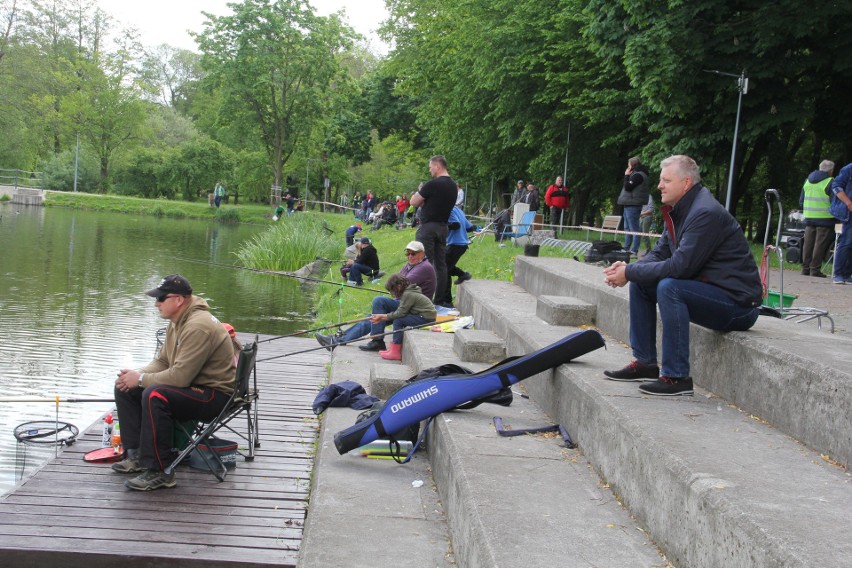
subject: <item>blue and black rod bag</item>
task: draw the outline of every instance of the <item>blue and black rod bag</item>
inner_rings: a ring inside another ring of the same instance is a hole
[[[381,438],[386,438],[392,433],[398,432],[411,425],[457,407],[461,404],[479,399],[542,372],[559,366],[605,345],[603,338],[596,330],[584,330],[570,335],[550,345],[530,354],[504,361],[482,372],[468,375],[450,375],[421,380],[402,387],[387,400],[382,408],[373,416],[335,434],[334,441],[338,452],[342,454]]]

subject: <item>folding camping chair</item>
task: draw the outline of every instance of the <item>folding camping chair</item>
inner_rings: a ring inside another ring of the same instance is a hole
[[[254,341],[244,346],[238,356],[234,390],[228,402],[218,416],[208,423],[200,422],[192,432],[187,431],[180,422],[175,425],[184,430],[189,441],[177,457],[165,470],[168,475],[186,458],[194,451],[199,452],[210,470],[220,481],[224,481],[227,469],[216,451],[204,452],[198,449],[198,445],[205,444],[210,448],[209,439],[223,427],[247,442],[247,453],[239,452],[246,461],[253,461],[255,448],[260,446],[258,435],[258,414],[257,401],[259,394],[257,386],[256,360],[257,348],[257,336]],[[247,418],[247,433],[243,434],[228,424],[244,412]]]
[[[526,243],[519,240],[526,237],[527,241],[531,233],[535,218],[536,212],[534,211],[526,211],[523,215],[519,224],[517,225],[512,225],[509,232],[504,232],[501,239],[512,238],[513,244],[521,246]]]

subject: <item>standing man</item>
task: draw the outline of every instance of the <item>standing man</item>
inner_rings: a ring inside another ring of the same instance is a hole
[[[115,382],[114,396],[122,428],[122,442],[127,451],[127,458],[113,465],[112,469],[120,473],[142,473],[124,484],[130,489],[144,491],[176,486],[175,473],[168,475],[163,471],[177,456],[172,452],[174,423],[188,420],[213,420],[227,404],[234,387],[236,370],[233,344],[228,332],[210,312],[205,300],[192,294],[192,288],[185,278],[177,274],[164,277],[156,288],[145,293],[153,298],[161,318],[169,321],[165,342],[157,358],[138,370],[121,369]]]
[[[530,211],[537,212],[539,205],[539,192],[537,187],[531,181],[527,185],[527,190],[521,200],[522,203],[528,203]]]
[[[216,208],[219,208],[221,202],[225,195],[225,189],[221,182],[222,181],[217,181],[214,190],[214,203]]]
[[[640,222],[640,215],[642,207],[648,203],[650,188],[650,183],[648,171],[638,157],[631,157],[628,161],[624,176],[623,187],[617,201],[618,205],[623,205],[624,231],[637,233],[641,231]],[[624,249],[630,252],[632,256],[637,257],[640,244],[640,235],[625,234]]]
[[[800,203],[805,219],[805,229],[802,256],[802,275],[823,278],[827,276],[820,271],[826,253],[834,235],[834,226],[836,221],[829,211],[831,190],[830,186],[832,179],[831,175],[834,169],[834,162],[824,159],[820,164],[818,169],[810,173],[804,184],[800,198]]]
[[[629,284],[630,341],[635,361],[620,370],[603,372],[609,379],[619,381],[656,380],[638,387],[645,394],[662,396],[689,395],[693,394],[693,381],[689,374],[689,322],[720,331],[743,331],[751,328],[757,319],[762,297],[762,286],[757,267],[748,243],[739,224],[700,182],[699,168],[692,158],[677,154],[662,161],[659,188],[662,194],[662,211],[666,229],[654,250],[635,263],[629,264],[619,261],[604,270],[604,282],[613,288]],[[657,361],[657,308],[659,308],[662,330],[662,359],[659,368]]]
[[[555,178],[555,183],[550,185],[547,189],[545,195],[545,203],[550,209],[550,222],[552,226],[558,224],[561,230],[563,223],[564,212],[569,208],[570,203],[568,190],[564,187],[562,175]]]
[[[834,261],[833,280],[834,284],[852,284],[852,162],[843,167],[831,184],[831,190],[836,200],[831,203],[831,210],[836,219],[842,222],[842,232],[836,244]]]
[[[516,188],[512,196],[510,204],[509,209],[513,208],[515,204],[521,202],[522,199],[526,192],[524,180],[518,180],[517,183]]]
[[[436,276],[436,288],[433,296],[439,300],[446,298],[447,273],[446,258],[446,240],[448,232],[447,224],[458,194],[458,185],[448,173],[446,158],[441,155],[436,155],[429,160],[429,172],[433,179],[426,182],[410,199],[411,204],[420,208],[420,222],[415,237],[417,241],[423,244],[427,257],[435,268]]]

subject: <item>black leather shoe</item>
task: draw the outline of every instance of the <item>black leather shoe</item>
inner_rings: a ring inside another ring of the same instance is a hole
[[[819,270],[811,270],[810,275],[811,277],[826,278],[826,275]]]
[[[332,336],[322,335],[318,333],[314,335],[320,345],[324,347],[329,351],[333,351],[337,344],[337,338]]]
[[[380,351],[387,350],[386,343],[382,340],[373,339],[365,345],[359,346],[359,349],[365,351]]]
[[[651,383],[647,383],[639,386],[639,390],[645,394],[656,396],[693,396],[693,383],[692,378],[674,379],[662,376],[658,380]]]
[[[659,376],[659,367],[656,365],[649,365],[641,363],[637,361],[634,361],[620,370],[612,371],[604,371],[605,376],[611,380],[620,381],[643,381],[651,379],[657,379]]]
[[[466,281],[467,281],[472,279],[472,275],[470,273],[466,272],[465,273],[457,278],[455,282],[455,285],[459,285]]]

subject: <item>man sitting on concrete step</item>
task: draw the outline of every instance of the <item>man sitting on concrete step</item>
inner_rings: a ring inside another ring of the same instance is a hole
[[[621,287],[629,282],[630,340],[635,360],[621,370],[603,372],[609,379],[619,381],[652,381],[638,387],[645,394],[661,396],[690,395],[694,392],[689,363],[689,322],[720,331],[743,331],[752,327],[757,319],[762,298],[762,287],[757,266],[740,225],[701,182],[698,165],[688,156],[674,155],[662,161],[659,187],[666,230],[654,249],[636,263],[616,262],[604,271],[604,280],[610,287]],[[657,313],[658,306],[662,325],[662,358],[659,368],[656,345]]]

